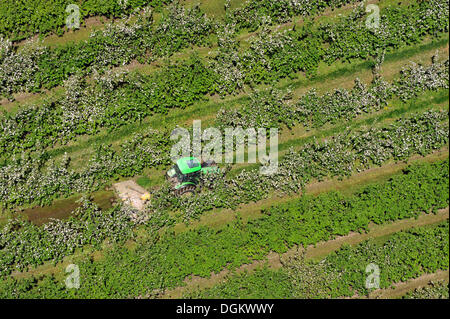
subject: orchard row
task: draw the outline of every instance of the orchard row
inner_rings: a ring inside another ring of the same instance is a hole
[[[387,126],[339,134],[326,141],[309,143],[297,151],[291,150],[280,162],[277,172],[270,176],[260,174],[258,169],[245,170],[235,177],[225,176],[207,181],[205,189],[192,197],[174,197],[168,184],[152,192],[152,200],[141,213],[126,207],[116,207],[107,212],[98,212],[89,204],[84,204],[84,212],[74,214],[80,216],[64,221],[56,221],[40,227],[27,222],[17,223],[13,218],[1,233],[0,246],[3,274],[7,273],[16,267],[21,270],[27,265],[37,265],[48,260],[58,260],[84,244],[99,245],[106,237],[116,242],[132,237],[131,228],[142,224],[150,234],[178,222],[191,220],[216,208],[235,208],[240,204],[261,200],[274,192],[291,194],[295,192],[301,192],[304,185],[312,180],[327,177],[343,177],[375,165],[381,165],[389,160],[404,160],[415,154],[426,155],[448,143],[448,114],[428,111],[422,114],[399,120]],[[347,215],[351,221],[362,219],[354,225],[358,229],[365,229],[367,219],[379,223],[399,218],[398,214],[426,211],[434,207],[445,207],[448,201],[448,170],[444,169],[448,162],[437,166],[442,177],[436,180],[436,172],[427,187],[425,180],[412,174],[404,175],[412,181],[408,184],[404,181],[396,186],[405,191],[397,190],[390,195],[377,194],[382,202],[389,201],[387,205],[377,205],[372,208],[357,209]],[[34,183],[26,185],[28,192],[35,192],[44,186],[65,188],[75,182],[80,183],[83,177],[61,172],[61,177],[49,185],[47,176],[37,173],[29,180]],[[316,229],[312,231],[302,223],[301,229],[285,229],[292,240],[303,234],[301,244],[311,244],[316,240],[322,240],[326,233]],[[88,171],[94,164],[97,169],[107,171],[116,164],[114,152],[109,151],[97,162],[91,162]],[[324,215],[321,226],[328,225],[325,229],[336,229],[335,234],[342,235],[346,228],[331,225],[342,220],[331,215],[327,219]],[[272,250],[283,250],[285,237],[265,235],[260,238],[264,243],[273,238]],[[185,254],[185,247],[192,247],[200,259],[204,255],[198,253],[199,245],[182,245],[171,242],[165,249],[182,249]],[[302,213],[311,212],[312,222],[318,222],[317,214],[329,214],[328,210],[316,212],[309,208]],[[192,257],[193,264],[186,268],[192,270],[204,264]],[[143,163],[141,158],[129,158],[127,162],[133,169],[133,163]],[[250,255],[263,253],[262,247],[252,249]],[[183,213],[179,219],[171,213],[178,211]],[[168,258],[166,252],[154,255]],[[208,243],[205,248],[217,253]],[[374,205],[376,198],[370,198],[370,205]],[[231,248],[229,253],[243,250]],[[58,194],[59,189],[54,189],[52,195]],[[203,273],[194,273],[205,276],[210,270]],[[416,192],[409,188],[420,187]],[[281,211],[280,216],[285,219],[285,214]],[[440,189],[441,182],[447,185]],[[406,196],[401,201],[397,196]],[[270,226],[271,231],[280,231]],[[394,206],[390,200],[398,201]],[[256,237],[250,241],[256,244]],[[337,203],[332,201],[330,208]],[[190,258],[187,253],[184,258]],[[365,216],[361,211],[370,215]]]
[[[63,282],[50,275],[20,279],[5,276],[0,283],[0,297],[60,297],[121,298],[154,296],[158,292],[180,285],[188,275],[207,277],[222,270],[226,267],[232,269],[256,260],[264,259],[270,251],[284,253],[295,245],[307,246],[355,231],[365,231],[371,223],[383,224],[392,221],[418,216],[419,212],[447,207],[449,202],[448,159],[442,162],[417,164],[411,166],[389,180],[366,186],[352,195],[345,195],[335,192],[324,193],[318,196],[307,195],[264,211],[263,217],[243,222],[237,214],[237,220],[220,228],[212,228],[205,226],[176,234],[170,231],[158,236],[158,227],[146,227],[147,236],[137,241],[137,245],[131,250],[118,243],[106,251],[103,258],[95,261],[88,257],[71,260],[80,267],[80,289],[66,289]],[[305,289],[311,288],[313,293],[337,296],[366,293],[363,277],[368,263],[377,263],[381,269],[381,287],[439,269],[448,269],[448,223],[431,230],[417,230],[413,232],[396,234],[392,240],[380,247],[371,242],[363,244],[356,248],[345,248],[326,258],[319,268],[325,270],[326,275],[342,271],[342,276],[316,277],[310,279],[321,284],[320,289],[314,290],[315,285],[299,285]],[[36,264],[50,256],[56,257],[58,252],[68,251],[66,238],[76,239],[72,234],[82,231],[94,231],[113,240],[117,237],[118,227],[105,226],[101,216],[84,214],[85,227],[79,222],[69,221],[78,229],[69,231],[70,227],[61,227],[63,232],[52,233],[57,240],[47,240],[46,230],[23,222],[18,229],[5,228],[1,234],[1,262],[3,275],[27,265]],[[324,279],[334,284],[324,286]],[[298,272],[299,277],[308,274],[304,272]],[[83,244],[75,240],[76,247]],[[106,236],[106,227],[111,233]],[[55,229],[55,223],[48,228]],[[427,251],[426,255],[419,251]]]

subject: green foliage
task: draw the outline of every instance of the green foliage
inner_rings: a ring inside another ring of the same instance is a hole
[[[80,270],[83,275],[80,289],[72,292],[75,297],[105,298],[110,297],[150,296],[156,290],[179,285],[186,276],[193,275],[208,277],[213,272],[218,272],[227,266],[232,269],[256,259],[263,259],[271,250],[282,254],[294,245],[309,245],[354,231],[364,231],[371,222],[386,222],[416,216],[419,212],[448,206],[448,169],[449,163],[448,159],[439,163],[414,165],[388,181],[367,187],[351,196],[345,196],[335,192],[323,194],[319,196],[303,196],[300,200],[274,207],[265,211],[264,217],[246,222],[237,221],[219,229],[203,227],[178,234],[169,232],[159,239],[142,242],[133,250],[118,247],[106,253],[105,258],[100,261],[85,260],[80,262]],[[4,297],[15,294],[19,297],[36,297],[40,290],[54,291],[61,297],[67,297],[68,292],[60,289],[62,283],[58,284],[47,277],[47,281],[31,282],[3,280],[0,285]],[[439,240],[448,245],[448,227],[446,236],[439,237],[432,233],[423,240],[417,240],[425,232],[418,232],[415,239],[407,239],[413,235],[406,235],[408,244],[420,243],[424,245],[432,241],[436,248],[421,257],[416,254],[410,256],[408,265],[418,258],[428,258],[429,263],[422,262],[424,271],[445,267],[445,258],[442,258],[443,250],[434,241]],[[342,264],[353,255],[347,249],[331,259]],[[406,277],[393,269],[383,282],[384,286],[388,280],[399,280]],[[390,254],[401,257],[400,252],[395,252],[395,245],[388,245]],[[408,206],[396,208],[399,202],[407,203]],[[351,281],[351,271],[347,276],[344,284]],[[358,259],[355,263],[355,267],[361,266],[363,262]],[[408,275],[416,275],[418,269],[414,268]],[[402,265],[400,260],[395,265]],[[428,247],[420,246],[427,251]],[[280,288],[280,293],[286,290]],[[148,222],[152,223],[152,216]]]
[[[220,284],[202,291],[195,291],[189,294],[184,295],[183,298],[193,298],[197,299],[214,298],[219,298],[230,299],[234,298],[245,299],[280,299],[285,298],[292,293],[293,287],[290,281],[290,277],[285,272],[273,270],[267,267],[258,268],[252,272],[244,272],[227,276],[226,283]]]
[[[66,18],[70,15],[65,10],[69,4],[79,5],[81,24],[83,19],[93,16],[104,16],[110,18],[116,18],[131,14],[144,7],[151,7],[159,10],[163,7],[174,2],[173,0],[129,0],[125,1],[115,0],[76,0],[72,1],[66,0],[21,0],[5,0],[0,3],[0,33],[14,40],[20,40],[31,36],[37,33],[44,35],[52,32],[61,35],[65,30]],[[313,16],[318,14],[328,7],[335,8],[348,3],[357,2],[355,0],[302,1],[298,3],[287,1],[254,0],[246,2],[243,7],[227,12],[227,22],[234,23],[241,29],[248,28],[254,31],[260,26],[263,17],[268,17],[272,23],[283,23],[291,20],[293,16],[302,15]]]
[[[381,246],[371,239],[356,246],[345,245],[322,260],[317,262],[305,260],[303,255],[297,255],[285,261],[282,270],[273,270],[266,268],[257,269],[254,273],[231,276],[228,281],[207,289],[188,294],[184,297],[203,298],[252,298],[257,295],[261,298],[292,298],[336,298],[362,296],[367,295],[370,291],[365,287],[366,279],[369,274],[365,271],[367,265],[373,263],[379,266],[380,274],[380,288],[386,288],[395,283],[418,277],[423,274],[448,269],[449,221],[430,227],[415,228],[409,231],[392,234]],[[442,298],[448,295],[448,284],[441,284],[428,288],[420,289],[405,296],[409,298]],[[271,278],[278,278],[277,287],[273,289],[270,282]],[[250,295],[246,291],[246,287],[251,287],[252,291]]]
[[[378,76],[367,86],[356,77],[354,86],[351,90],[341,89],[335,89],[319,96],[314,88],[300,97],[297,101],[293,101],[290,92],[285,92],[272,88],[253,92],[250,96],[250,101],[245,103],[241,108],[237,109],[222,108],[219,112],[216,119],[216,125],[222,128],[240,126],[244,128],[266,127],[265,128],[280,127],[284,124],[289,128],[299,123],[307,127],[321,127],[327,123],[335,123],[343,120],[348,121],[364,113],[372,113],[380,110],[388,105],[388,101],[396,97],[405,102],[416,97],[423,91],[430,90],[448,89],[449,59],[441,63],[436,62],[435,55],[430,66],[414,65],[403,68],[398,79],[392,83],[388,83]]]
[[[322,59],[325,52],[323,48],[324,44],[319,34],[308,25],[294,30],[290,30],[283,32],[273,33],[268,29],[263,29],[256,38],[252,40],[250,48],[242,53],[242,60],[246,83],[253,85],[264,83],[268,84],[287,77],[295,78],[295,73],[299,71],[305,72],[308,76],[312,76],[317,70],[319,63]]]
[[[267,28],[263,28],[256,38],[251,41],[250,48],[241,54],[242,63],[244,67],[245,82],[250,84],[271,83],[282,78],[294,76],[296,72],[301,71],[310,76],[314,75],[320,61],[325,61],[330,64],[339,60],[346,61],[353,59],[374,59],[382,57],[385,53],[420,41],[426,33],[430,35],[436,35],[442,32],[448,32],[448,12],[442,9],[449,1],[416,1],[407,6],[389,7],[382,9],[380,27],[373,31],[365,26],[366,16],[364,5],[360,4],[349,16],[341,17],[337,22],[317,26],[311,23],[306,23],[301,27],[295,28],[281,32],[272,32]],[[429,24],[423,23],[429,19],[434,21]],[[407,30],[404,26],[406,20],[409,27]],[[427,17],[427,19],[417,19],[417,17]]]
[[[26,203],[38,203],[42,205],[49,205],[54,199],[76,193],[88,193],[98,189],[115,178],[121,176],[129,177],[141,173],[143,169],[150,166],[167,165],[170,161],[167,155],[171,149],[166,134],[161,134],[151,130],[146,131],[135,135],[123,142],[119,149],[115,148],[110,145],[100,145],[94,146],[94,153],[81,170],[76,170],[69,167],[70,159],[66,154],[60,161],[48,161],[48,155],[44,152],[30,153],[19,158],[14,158],[5,166],[0,167],[1,177],[0,184],[2,189],[8,189],[7,193],[8,199],[3,198],[1,202],[3,206],[9,206],[22,205]],[[10,178],[3,178],[7,174]]]
[[[250,31],[254,31],[262,25],[265,24],[280,24],[292,21],[293,17],[298,16],[309,17],[317,15],[323,12],[326,8],[330,8],[333,10],[347,4],[357,2],[359,0],[304,0],[300,1],[280,0],[275,1],[267,0],[249,0],[244,3],[244,5],[234,10],[228,10],[226,18],[229,22],[236,24],[239,29],[247,28]]]
[[[28,221],[17,219],[10,220],[3,228],[0,233],[0,252],[1,268],[0,275],[5,275],[14,270],[23,271],[30,265],[37,266],[48,260],[59,261],[64,257],[74,253],[75,249],[90,245],[97,249],[101,249],[101,244],[108,238],[110,242],[114,243],[118,242],[123,243],[125,239],[133,237],[132,229],[135,224],[131,218],[132,213],[129,208],[118,206],[107,211],[102,211],[93,203],[86,199],[82,199],[81,206],[75,210],[67,220],[54,220],[42,226],[37,226]]]
[[[23,91],[37,91],[42,88],[50,88],[61,84],[70,75],[78,73],[89,73],[96,69],[126,64],[135,59],[142,62],[175,53],[191,45],[209,45],[213,34],[218,35],[219,54],[206,65],[219,75],[215,82],[221,94],[235,93],[245,84],[254,85],[262,83],[272,83],[285,77],[295,77],[297,72],[301,71],[312,77],[317,70],[320,61],[325,60],[331,63],[341,60],[378,58],[388,51],[418,42],[430,35],[435,36],[448,31],[448,11],[438,9],[443,5],[448,4],[448,0],[414,2],[410,5],[383,9],[382,25],[375,35],[365,27],[365,9],[361,5],[348,17],[343,17],[333,24],[318,25],[307,23],[301,27],[279,32],[272,32],[266,26],[251,40],[249,49],[239,51],[238,46],[227,43],[235,41],[233,31],[237,28],[232,22],[224,25],[215,24],[202,13],[197,5],[190,9],[185,9],[176,4],[167,9],[161,20],[155,26],[148,12],[139,18],[137,23],[124,22],[93,33],[87,41],[53,49],[38,47],[30,51],[19,52],[6,44],[6,40],[0,37],[0,46],[10,47],[0,55],[0,81],[5,84],[0,88],[0,94],[12,99],[12,93]],[[426,17],[434,22],[425,28],[422,20],[416,17]],[[223,26],[229,33],[226,38],[221,37]],[[404,26],[405,18],[411,24],[411,28],[406,30]],[[339,32],[341,38],[336,39],[335,32]]]
[[[213,94],[215,90],[215,76],[211,69],[207,69],[198,56],[194,55],[179,64],[169,64],[158,71],[149,75],[143,75],[136,73],[126,77],[121,73],[114,73],[108,72],[102,75],[97,75],[95,79],[89,83],[84,79],[77,77],[70,78],[65,84],[67,90],[66,95],[59,99],[46,102],[42,105],[21,109],[13,115],[6,113],[0,120],[5,129],[3,134],[0,138],[0,158],[12,153],[17,153],[27,150],[35,150],[37,145],[43,148],[54,146],[58,142],[65,143],[78,135],[97,134],[100,128],[116,129],[121,126],[134,122],[141,122],[145,117],[158,113],[167,113],[168,109],[179,108],[184,108],[204,98],[206,94]]]
[[[366,241],[356,247],[346,246],[325,258],[327,272],[339,272],[339,279],[329,285],[334,288],[331,297],[346,296],[353,296],[355,293],[360,296],[368,294],[370,290],[365,287],[365,280],[367,276],[365,270],[368,264],[373,263],[378,265],[380,269],[380,288],[387,288],[393,283],[399,282],[418,277],[427,273],[433,273],[439,270],[447,270],[449,266],[449,222],[446,221],[434,227],[426,227],[413,229],[409,231],[397,233],[391,236],[383,245],[379,245],[373,240]]]
[[[37,33],[44,35],[53,32],[60,35],[65,31],[66,18],[70,15],[65,10],[69,4],[75,4],[79,6],[80,10],[80,25],[83,19],[92,16],[105,16],[111,18],[121,17],[121,16],[132,13],[134,9],[149,6],[154,8],[158,8],[173,1],[171,0],[134,0],[122,1],[123,4],[118,0],[22,0],[4,0],[0,2],[0,33],[14,40],[20,40],[31,36]]]
[[[209,40],[204,36],[212,33],[214,30],[214,26],[211,20],[207,18],[205,14],[201,10],[199,5],[196,5],[191,8],[185,9],[180,6],[170,6],[168,10],[163,12],[163,15],[160,22],[155,30],[155,37],[153,38],[152,53],[156,56],[162,56],[169,55],[174,52],[177,52],[185,47],[187,43],[193,45],[202,46],[210,44]]]
[[[342,178],[374,166],[381,166],[389,160],[405,160],[413,154],[425,155],[436,149],[440,148],[448,143],[448,114],[444,112],[427,111],[407,118],[402,118],[387,126],[358,129],[354,131],[347,130],[320,142],[316,140],[305,144],[298,150],[290,149],[278,163],[272,174],[261,174],[260,167],[244,170],[234,176],[224,176],[213,180],[209,187],[189,198],[173,197],[166,188],[151,192],[159,200],[150,202],[148,209],[150,213],[158,211],[182,211],[185,222],[198,218],[206,212],[216,208],[224,208],[235,209],[238,205],[258,201],[263,199],[273,192],[280,194],[289,194],[301,192],[305,184],[313,180],[321,180],[325,178],[336,177]]]
[[[30,42],[25,50],[19,50],[8,40],[0,36],[0,83],[4,84],[0,88],[0,94],[12,99],[12,93],[23,91],[37,92],[43,88],[49,89],[61,84],[72,75],[77,74],[86,75],[115,66],[125,65],[136,59],[141,62],[146,62],[151,54],[150,60],[160,57],[170,55],[192,44],[206,44],[206,38],[213,32],[213,28],[209,21],[198,8],[186,9],[176,4],[171,6],[169,14],[157,24],[153,24],[152,12],[145,10],[133,24],[128,20],[121,21],[107,25],[104,29],[92,32],[88,40],[75,43],[70,43],[55,48],[43,47],[38,43]]]
[[[436,282],[432,281],[428,286],[417,288],[409,292],[401,298],[405,299],[449,299],[449,283],[444,281],[438,281]]]
[[[26,47],[20,51],[0,37],[0,94],[10,97],[12,93],[56,87],[66,81],[67,94],[60,100],[47,102],[44,106],[24,109],[13,115],[6,114],[0,121],[1,129],[0,197],[3,204],[48,203],[55,197],[98,188],[115,176],[135,176],[147,166],[165,163],[168,145],[166,135],[154,139],[145,134],[124,143],[118,152],[111,145],[97,147],[94,156],[80,173],[68,169],[69,160],[66,156],[60,163],[48,162],[44,148],[67,142],[78,135],[97,134],[100,128],[116,129],[124,124],[138,122],[155,113],[166,113],[173,108],[184,108],[214,93],[229,94],[238,92],[246,84],[273,83],[301,71],[313,76],[321,60],[381,59],[386,52],[448,31],[448,11],[440,7],[449,1],[421,1],[383,11],[381,28],[373,33],[364,26],[365,17],[362,6],[332,25],[316,26],[309,24],[280,33],[268,31],[267,25],[289,21],[292,15],[313,15],[328,6],[334,8],[351,1],[302,2],[302,6],[296,7],[297,2],[254,0],[246,3],[241,11],[227,12],[225,35],[219,35],[219,54],[207,62],[194,55],[185,61],[167,65],[151,75],[104,73],[104,68],[126,64],[135,59],[142,62],[169,55],[191,45],[210,45],[213,33],[221,28],[205,16],[197,5],[188,10],[176,5],[164,11],[160,22],[154,26],[151,16],[143,15],[136,24],[120,23],[92,34],[88,41],[54,48]],[[0,283],[0,297],[56,298],[61,297],[153,297],[159,290],[180,285],[184,278],[192,274],[206,277],[228,266],[232,269],[256,259],[262,259],[270,251],[281,253],[295,245],[309,245],[354,231],[365,231],[370,223],[380,224],[415,216],[420,212],[448,206],[448,161],[412,166],[387,182],[369,186],[349,197],[335,192],[316,196],[304,196],[299,200],[265,210],[262,218],[244,223],[240,219],[219,230],[203,227],[176,235],[169,231],[160,239],[156,231],[175,222],[169,213],[180,210],[186,221],[214,208],[230,207],[262,199],[272,190],[297,191],[309,180],[329,176],[345,176],[364,168],[382,164],[391,159],[401,160],[417,153],[424,155],[448,143],[448,114],[429,112],[395,122],[392,126],[341,134],[323,142],[309,144],[298,153],[289,152],[275,177],[263,179],[257,171],[246,172],[233,179],[218,179],[215,190],[186,199],[172,198],[167,184],[154,193],[148,216],[138,216],[131,210],[116,208],[103,212],[86,204],[76,217],[38,227],[23,221],[13,221],[0,231],[0,270],[4,277]],[[299,297],[348,296],[368,293],[363,285],[364,267],[370,260],[386,266],[382,286],[439,269],[448,269],[448,224],[436,228],[395,235],[383,246],[370,241],[355,248],[345,247],[319,265],[302,264],[293,272],[257,271],[256,276],[245,274],[210,294],[250,297],[273,297],[292,296],[291,290]],[[319,97],[311,93],[295,111],[298,120],[306,125],[317,126],[343,118],[349,120],[362,111],[358,108],[362,98],[370,97],[373,103],[365,111],[378,110],[390,94],[380,82],[368,89],[357,84],[352,92],[340,91]],[[10,12],[11,0],[0,3],[0,32],[16,40],[35,33],[61,32],[63,1],[38,1],[17,5],[17,12]],[[83,277],[81,290],[67,290],[59,279],[47,275],[36,278],[16,280],[7,276],[11,271],[59,260],[87,244],[99,248],[106,239],[118,244],[100,261],[78,259]],[[246,110],[244,123],[275,127],[280,123],[293,125],[292,109],[284,108],[285,97],[273,90],[256,94]],[[430,72],[422,67],[406,71],[393,92],[406,101],[422,91],[448,86],[448,60],[443,68]],[[130,0],[126,8],[108,0],[90,0],[82,2],[82,15],[120,16],[150,2],[143,0]],[[261,26],[262,30],[246,50],[240,51],[233,32],[245,28],[255,30]],[[151,238],[131,250],[121,246],[125,240],[134,237],[133,227],[143,223]],[[38,7],[33,17],[23,17],[25,5]],[[301,290],[297,284],[308,278],[308,289]],[[170,2],[155,0],[149,4],[157,6]],[[250,111],[261,102],[263,106],[258,113]],[[80,79],[94,73],[94,82]],[[314,112],[318,103],[321,112]]]
[[[394,6],[385,8],[380,11],[380,24],[378,28],[372,29],[365,26],[366,14],[364,5],[360,5],[347,17],[342,17],[341,23],[330,24],[321,26],[322,36],[326,42],[330,44],[324,57],[328,63],[333,63],[337,59],[348,60],[356,58],[367,58],[371,56],[378,56],[384,52],[394,50],[406,44],[418,43],[423,35],[427,33],[434,35],[440,32],[448,32],[448,13],[443,9],[449,5],[448,1],[431,0],[433,1],[426,1],[412,2],[407,6]]]

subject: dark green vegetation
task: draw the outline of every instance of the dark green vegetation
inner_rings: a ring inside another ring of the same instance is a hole
[[[256,259],[262,259],[270,251],[281,253],[285,252],[294,245],[309,245],[354,231],[365,231],[370,222],[381,223],[417,216],[421,211],[428,211],[448,206],[449,198],[448,189],[449,185],[448,175],[449,159],[437,163],[413,165],[388,181],[366,187],[352,195],[347,196],[334,192],[322,194],[318,196],[305,196],[290,203],[274,207],[264,212],[264,217],[243,223],[240,219],[220,229],[204,227],[178,234],[167,232],[161,237],[155,235],[141,242],[132,250],[116,245],[110,250],[106,251],[103,259],[98,261],[87,259],[76,261],[80,266],[82,284],[79,290],[66,290],[62,282],[51,276],[16,280],[11,278],[5,278],[0,285],[2,297],[14,296],[23,297],[128,297],[151,294],[154,289],[162,289],[180,285],[184,278],[191,274],[208,277],[212,271],[217,272],[227,265],[232,269]],[[16,252],[16,245],[9,245],[12,235],[5,234],[9,240],[2,241],[1,245],[8,245],[15,252],[10,255],[6,254],[7,250],[2,250],[2,259],[9,262]],[[404,273],[392,270],[383,282],[384,286],[390,280],[397,280]],[[430,255],[441,260],[434,264],[435,268],[444,267],[445,259],[437,253],[442,250],[436,245],[436,254]],[[350,284],[352,269],[338,293],[349,293],[347,284]],[[342,263],[347,259],[338,257],[353,250],[349,248],[334,257],[336,263]],[[412,276],[422,271],[414,267],[407,275]],[[407,240],[408,245],[418,244],[423,241]],[[432,270],[433,265],[423,263],[424,269]],[[429,244],[430,236],[438,233],[430,233],[424,242]],[[435,241],[441,240],[445,241],[445,237],[435,237]],[[360,266],[362,262],[355,262],[355,267]],[[36,228],[30,224],[22,226]],[[24,228],[24,235],[30,232]],[[43,242],[51,245],[55,243]]]
[[[151,61],[156,57],[167,56],[191,45],[204,45],[210,42],[213,34],[217,34],[218,54],[212,58],[211,64],[215,70],[214,87],[210,88],[210,93],[230,94],[239,90],[246,84],[272,83],[277,80],[287,77],[294,77],[296,72],[302,71],[312,75],[316,72],[319,62],[325,59],[329,64],[339,60],[348,60],[358,58],[366,59],[376,57],[404,46],[419,43],[427,36],[436,36],[448,31],[448,12],[439,10],[439,6],[449,2],[444,0],[414,2],[410,5],[405,5],[384,9],[381,19],[383,27],[390,29],[374,32],[365,27],[366,14],[363,6],[357,7],[350,16],[341,18],[335,23],[318,25],[308,24],[283,32],[272,33],[266,27],[252,40],[248,49],[240,50],[235,38],[235,31],[227,25],[217,26],[201,12],[200,8],[185,9],[177,6],[172,7],[157,24],[153,24],[151,16],[144,15],[133,25],[120,24],[110,26],[106,30],[95,32],[87,41],[75,43],[52,49],[44,47],[25,49],[19,52],[5,41],[0,52],[0,79],[4,84],[0,94],[11,98],[13,93],[23,91],[37,92],[42,88],[51,88],[61,84],[71,75],[78,73],[89,73],[106,67],[126,64],[135,59],[141,62]],[[337,31],[340,36],[339,41],[333,38]],[[412,27],[407,30],[403,27],[405,23]],[[205,92],[199,92],[198,100]]]
[[[267,267],[256,268],[252,273],[246,272],[238,274],[230,275],[227,279],[226,283],[219,284],[211,288],[194,292],[183,296],[185,298],[205,299],[208,298],[237,298],[244,299],[248,298],[255,299],[281,299],[292,298],[295,293],[292,279],[286,271],[275,270]]]
[[[447,270],[449,266],[449,221],[426,227],[415,228],[408,231],[396,233],[390,236],[382,243],[371,240],[366,241],[356,246],[345,246],[319,262],[311,261],[305,261],[302,256],[296,256],[285,262],[284,266],[279,270],[273,270],[266,268],[259,269],[253,273],[245,273],[231,277],[227,282],[203,291],[197,292],[189,296],[196,298],[320,298],[357,297],[368,295],[370,290],[365,287],[367,277],[370,273],[366,273],[366,266],[372,263],[379,266],[380,274],[380,288],[386,288],[395,283],[418,277],[423,274],[432,273],[438,270]],[[448,296],[448,285],[419,290],[406,296],[420,298],[432,298]],[[277,280],[274,285],[270,280]]]

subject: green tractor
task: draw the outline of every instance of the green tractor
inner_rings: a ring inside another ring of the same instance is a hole
[[[200,182],[200,178],[201,174],[208,174],[217,173],[219,169],[214,161],[210,160],[206,161],[202,163],[195,157],[184,157],[179,159],[173,167],[166,172],[166,177],[172,184],[175,195],[181,195],[186,194],[190,195],[194,193],[197,186]]]

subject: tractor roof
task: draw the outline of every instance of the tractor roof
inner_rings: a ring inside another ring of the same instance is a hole
[[[177,165],[182,174],[187,174],[199,171],[201,170],[201,165],[198,159],[194,157],[185,157],[183,158],[182,158],[177,161]]]

